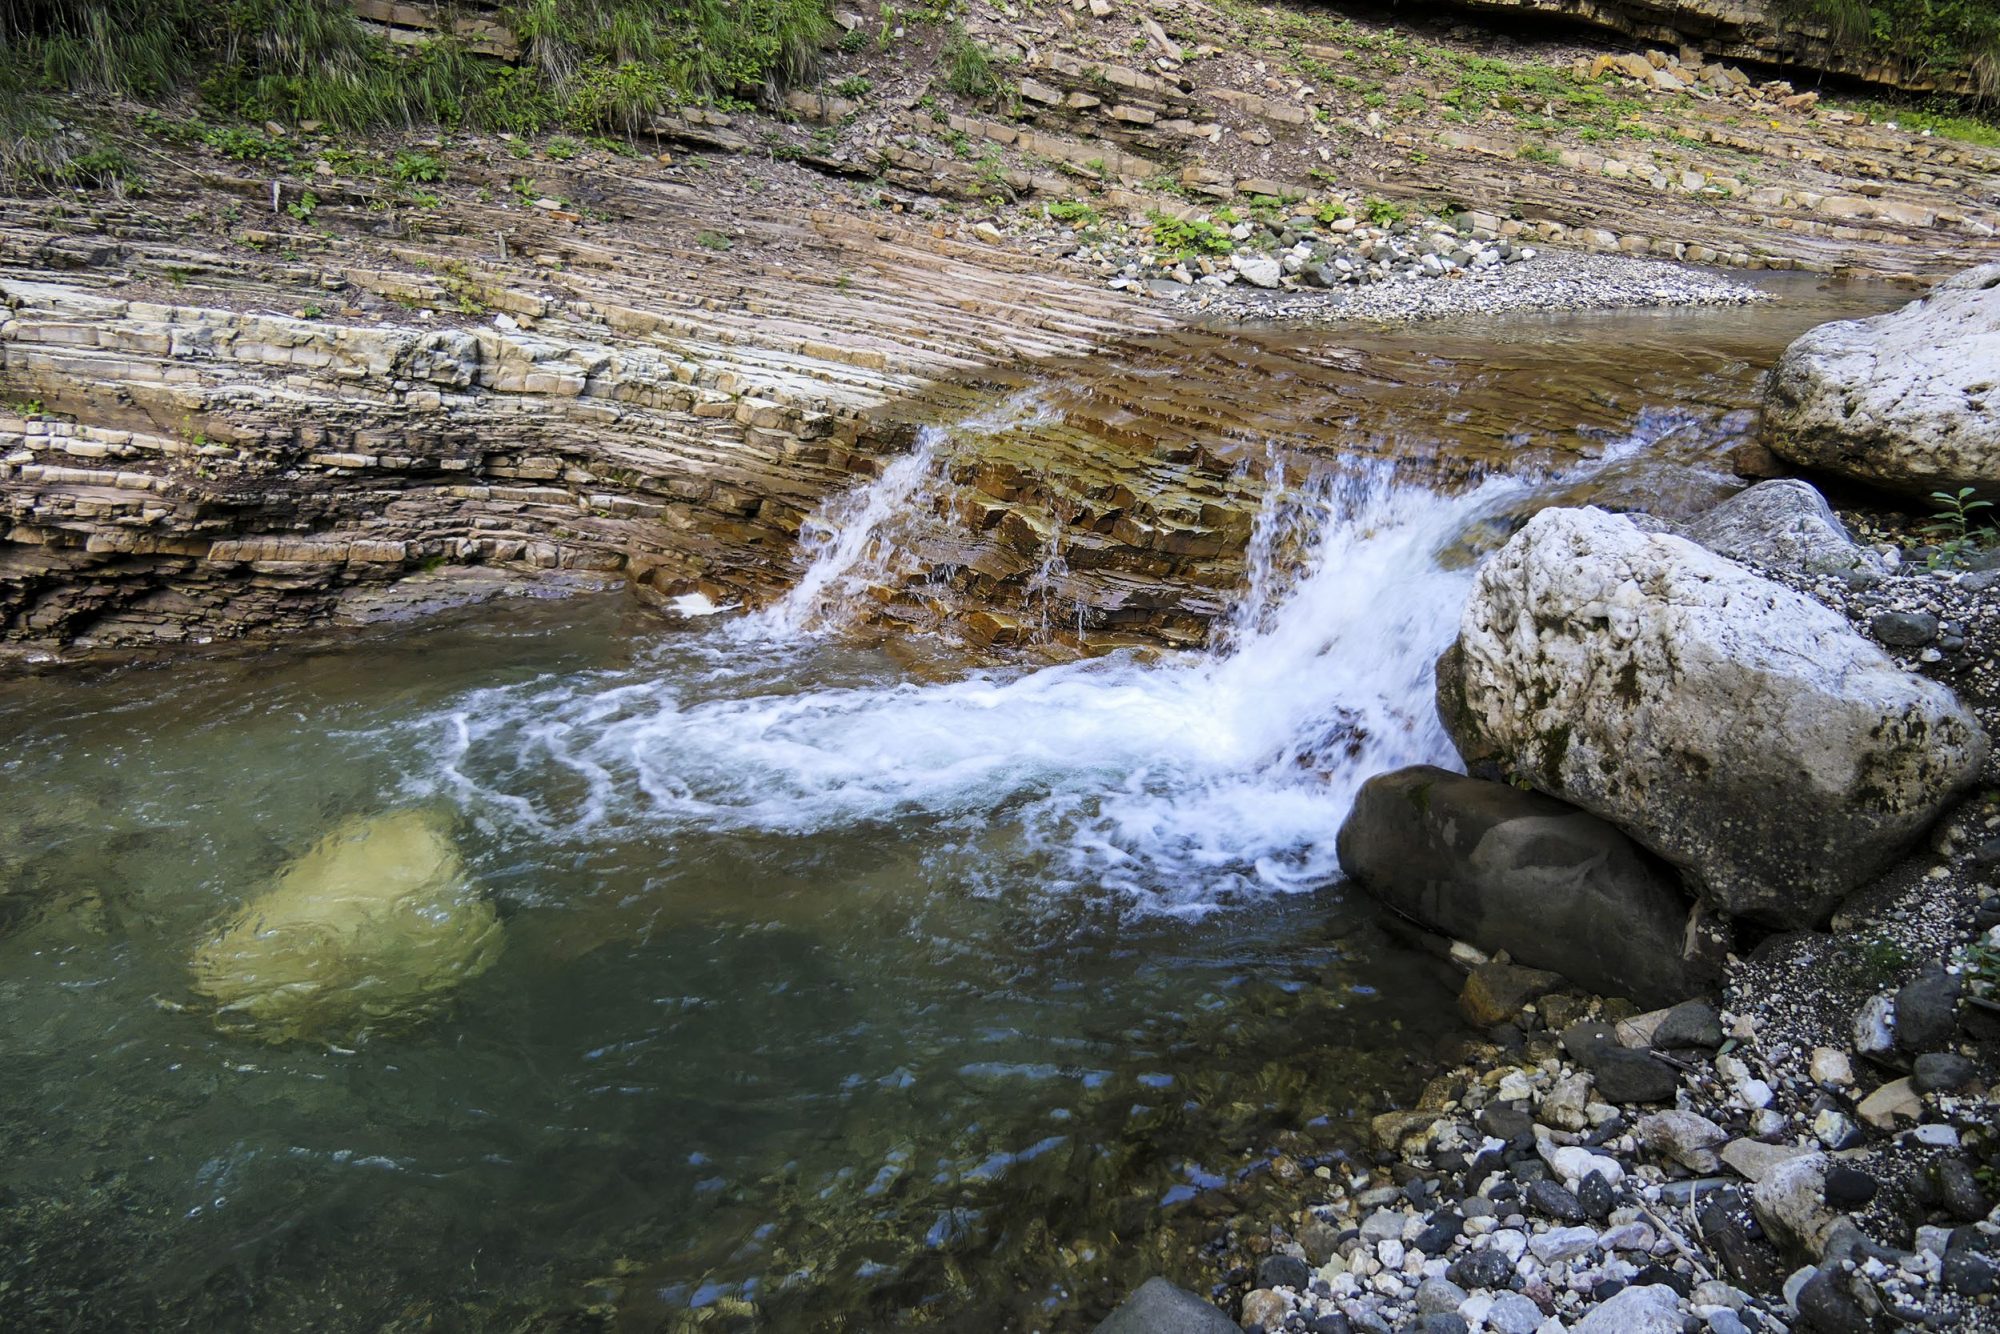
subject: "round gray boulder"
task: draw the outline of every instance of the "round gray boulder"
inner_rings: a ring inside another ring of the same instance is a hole
[[[1856,543],[1818,490],[1800,479],[1762,481],[1684,524],[1681,533],[1720,555],[1758,567],[1812,573],[1884,573],[1880,556]]]
[[[1470,766],[1492,765],[1601,817],[1682,870],[1721,912],[1783,928],[1819,925],[1839,901],[1898,856],[1977,775],[1988,745],[1978,723],[1947,688],[1902,670],[1832,610],[1684,539],[1642,530],[1626,519],[1593,508],[1544,510],[1482,567],[1461,619],[1460,636],[1438,671],[1440,716]]]
[[[1648,1005],[1668,1003],[1700,990],[1712,979],[1708,952],[1690,949],[1690,903],[1673,874],[1606,822],[1551,797],[1422,765],[1375,776],[1363,785],[1337,839],[1342,870],[1385,905],[1431,928],[1489,951],[1506,950],[1517,962],[1553,971],[1595,991],[1630,997]]]
[[[1893,313],[1868,319],[1831,322],[1810,330],[1787,349],[1766,384],[1763,440],[1774,453],[1799,465],[1918,495],[1965,486],[2000,490],[2000,262],[1976,268],[1939,284],[1929,295]]]
[[[1094,1334],[1239,1334],[1236,1323],[1220,1310],[1194,1294],[1178,1287],[1160,1276],[1149,1279],[1095,1329]]]

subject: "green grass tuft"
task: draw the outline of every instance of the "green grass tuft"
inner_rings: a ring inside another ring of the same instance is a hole
[[[828,0],[521,0],[502,9],[502,17],[524,44],[521,60],[510,63],[477,53],[456,37],[443,36],[411,45],[393,44],[356,18],[346,0],[20,0],[0,6],[0,174],[52,177],[73,154],[57,130],[52,93],[155,99],[196,90],[211,110],[246,120],[314,121],[344,129],[426,124],[535,132],[560,128],[586,133],[639,129],[659,112],[680,104],[754,97],[808,77],[830,20]]]

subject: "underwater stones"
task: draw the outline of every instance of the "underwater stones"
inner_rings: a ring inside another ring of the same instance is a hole
[[[1868,319],[1836,321],[1812,329],[1787,348],[1766,385],[1763,439],[1773,451],[1794,463],[1896,490],[1923,495],[1941,489],[2000,487],[2000,264],[1988,264],[1941,282],[1930,294],[1896,312]]]
[[[345,821],[289,865],[193,956],[194,991],[216,1003],[218,1025],[272,1042],[300,1039],[342,1041],[419,1021],[436,1010],[459,984],[484,972],[498,956],[504,939],[494,907],[470,882],[445,822],[431,812],[408,810]]]
[[[1716,909],[1778,927],[1817,926],[1843,897],[1893,860],[1975,776],[1989,744],[1976,721],[1948,689],[1901,670],[1835,612],[1682,538],[1644,531],[1624,517],[1585,507],[1540,513],[1482,568],[1439,676],[1439,713],[1469,766],[1495,765],[1604,819],[1686,872]]]
[[[1677,1000],[1702,987],[1707,967],[1686,953],[1688,904],[1668,874],[1614,827],[1557,799],[1418,765],[1374,777],[1364,784],[1338,836],[1342,869],[1386,905],[1435,929],[1488,950],[1506,949],[1517,962],[1560,973],[1582,986],[1651,1004]]]
[[[1217,1308],[1161,1277],[1152,1277],[1144,1283],[1103,1321],[1096,1326],[1095,1334],[1238,1334],[1238,1326]]]

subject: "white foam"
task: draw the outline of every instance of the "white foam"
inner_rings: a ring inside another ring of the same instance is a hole
[[[456,797],[485,822],[586,844],[647,836],[754,831],[777,836],[922,827],[935,847],[959,847],[968,892],[1108,893],[1144,909],[1197,914],[1248,895],[1309,889],[1337,878],[1334,837],[1362,780],[1412,762],[1456,763],[1433,706],[1433,661],[1451,639],[1473,573],[1468,558],[1441,563],[1438,555],[1551,483],[1563,487],[1650,454],[1688,425],[1674,413],[1642,413],[1629,433],[1603,442],[1598,460],[1558,476],[1497,478],[1449,495],[1394,481],[1382,465],[1287,489],[1275,464],[1247,556],[1251,578],[1212,651],[1144,660],[1129,656],[931,684],[887,680],[889,669],[861,672],[819,633],[866,583],[888,576],[896,532],[938,478],[952,432],[935,430],[873,482],[823,507],[816,555],[795,592],[774,610],[697,636],[668,636],[641,667],[474,692],[438,721],[435,768],[414,785]],[[1042,410],[1025,394],[955,431],[1002,431]]]
[[[1379,476],[1273,496],[1252,549],[1253,580],[1222,650],[1147,663],[1125,656],[1016,674],[983,673],[953,682],[729,692],[734,677],[771,681],[773,646],[721,634],[704,638],[700,670],[677,663],[677,679],[700,678],[700,692],[631,672],[485,691],[453,713],[442,769],[449,786],[492,821],[529,825],[542,837],[589,839],[670,829],[808,834],[908,820],[990,842],[995,829],[1017,831],[970,889],[1004,893],[1032,867],[1034,883],[1056,891],[1112,892],[1139,906],[1181,913],[1205,911],[1247,893],[1305,890],[1335,878],[1333,836],[1361,780],[1384,769],[1451,756],[1432,707],[1431,664],[1451,635],[1470,574],[1438,567],[1435,548],[1519,483],[1494,483],[1451,498],[1394,486]],[[1303,573],[1288,580],[1271,553],[1303,546]]]

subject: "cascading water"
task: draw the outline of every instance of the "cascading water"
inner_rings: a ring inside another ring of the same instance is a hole
[[[920,427],[912,450],[889,463],[873,483],[834,495],[803,523],[799,538],[809,558],[805,571],[786,596],[748,621],[750,630],[783,636],[838,628],[846,622],[855,599],[889,574],[896,554],[895,532],[929,507],[943,480],[939,473],[956,434],[992,434],[1048,420],[1038,392],[1031,390],[1013,395],[990,410],[973,415],[950,429],[932,424]]]
[[[1432,706],[1431,664],[1449,638],[1470,572],[1441,568],[1437,552],[1481,514],[1525,492],[1524,482],[1498,479],[1449,496],[1393,482],[1385,466],[1272,489],[1250,553],[1251,581],[1219,649],[1158,662],[1125,655],[1015,674],[981,673],[951,683],[711,693],[637,671],[479,693],[449,716],[438,786],[413,775],[418,790],[449,790],[489,820],[519,822],[545,835],[598,838],[621,829],[672,827],[795,835],[916,818],[971,834],[1003,823],[1020,829],[1019,844],[972,876],[979,890],[1028,881],[1056,891],[1110,892],[1130,906],[1196,915],[1249,892],[1308,889],[1336,878],[1331,838],[1362,779],[1385,768],[1450,758]],[[934,462],[939,433],[860,492],[837,503],[812,568],[764,627],[820,625],[829,592],[872,576],[860,570]],[[755,683],[744,658],[775,651],[765,635],[716,638],[708,680]],[[547,782],[548,766],[581,784]]]

